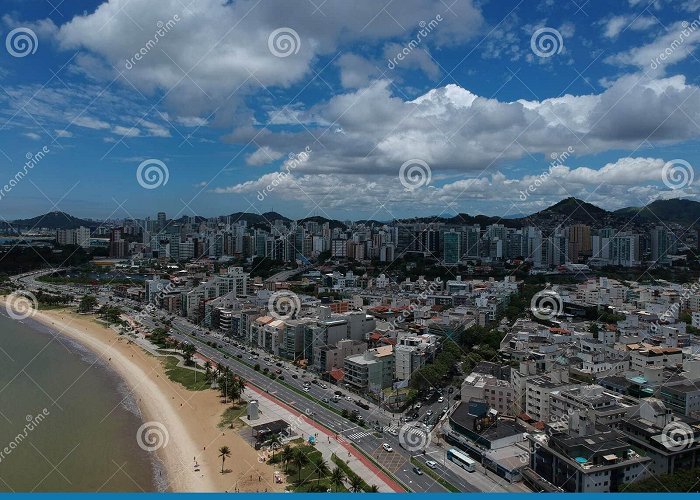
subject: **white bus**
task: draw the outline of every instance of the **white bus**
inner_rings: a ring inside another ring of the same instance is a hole
[[[474,472],[476,467],[477,462],[468,456],[464,453],[458,450],[454,449],[449,449],[447,452],[447,457],[448,459],[464,469],[469,472]]]

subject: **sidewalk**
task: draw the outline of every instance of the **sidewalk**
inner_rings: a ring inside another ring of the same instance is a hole
[[[351,445],[343,439],[335,440],[335,434],[302,413],[274,399],[274,395],[268,394],[248,384],[243,398],[248,400],[257,399],[259,403],[259,407],[263,415],[273,415],[288,422],[295,427],[297,433],[307,442],[310,435],[316,436],[315,448],[319,450],[331,469],[335,466],[331,460],[331,456],[334,452],[337,457],[346,462],[353,471],[365,480],[366,484],[378,486],[380,492],[404,492],[403,488]]]

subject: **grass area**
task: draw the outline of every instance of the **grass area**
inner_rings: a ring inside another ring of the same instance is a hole
[[[211,384],[205,380],[204,374],[188,368],[177,366],[181,359],[172,356],[168,356],[162,360],[163,365],[167,376],[173,381],[183,385],[186,389],[195,391],[209,389]]]
[[[235,406],[229,407],[225,410],[221,417],[220,423],[218,425],[220,429],[233,427],[238,428],[244,426],[243,422],[241,422],[240,417],[246,414],[247,404],[245,401],[239,401]]]
[[[444,487],[449,491],[455,493],[459,493],[460,490],[447,481],[434,470],[427,466],[424,462],[419,460],[414,457],[411,457],[411,463],[416,466],[420,468],[426,474],[436,481]]]
[[[308,459],[308,463],[299,469],[293,461],[284,465],[284,470],[287,476],[289,482],[293,487],[293,492],[319,492],[336,491],[336,486],[332,484],[330,478],[332,467],[328,464],[328,473],[319,475],[316,464],[322,457],[322,453],[313,446],[301,444],[292,448],[295,450],[302,450]],[[278,451],[274,459],[269,461],[272,463],[280,463],[281,451]],[[342,485],[338,485],[338,492],[347,492],[347,489]]]

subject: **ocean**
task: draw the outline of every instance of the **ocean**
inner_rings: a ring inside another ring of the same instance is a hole
[[[123,380],[91,352],[75,342],[30,319],[20,322],[7,317],[3,306],[0,311],[0,491],[82,492],[111,491],[159,491],[165,489],[162,468],[155,455],[140,448],[136,436],[143,419]]]

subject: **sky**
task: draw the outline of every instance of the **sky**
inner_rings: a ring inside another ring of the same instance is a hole
[[[315,215],[331,218],[388,220],[411,216],[449,216],[459,212],[509,217],[538,211],[571,195],[610,210],[672,198],[698,199],[700,176],[695,176],[700,134],[700,0],[226,0],[111,0],[107,1],[3,0],[0,13],[0,119],[0,217],[8,221],[56,210],[93,219],[142,218],[164,210],[170,217],[276,211],[295,219]]]

